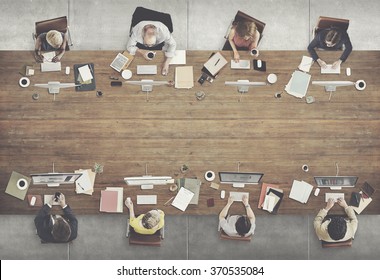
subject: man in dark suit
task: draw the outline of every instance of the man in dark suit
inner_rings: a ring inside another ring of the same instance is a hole
[[[65,243],[69,242],[73,240],[77,237],[78,222],[71,209],[69,205],[66,204],[65,200],[65,196],[60,192],[58,196],[53,196],[51,201],[48,203],[46,203],[38,213],[34,220],[37,231],[37,233],[43,242],[54,243]],[[50,214],[54,198],[62,208],[64,213],[63,215],[54,215]]]

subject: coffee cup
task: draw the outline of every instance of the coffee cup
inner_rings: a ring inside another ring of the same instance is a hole
[[[251,55],[257,57],[259,54],[259,50],[255,48],[251,50]]]
[[[274,96],[276,98],[281,98],[282,94],[281,92],[276,92]]]
[[[360,91],[365,89],[366,88],[366,84],[364,80],[359,80],[355,83],[355,87],[357,90],[361,90]]]
[[[28,184],[26,180],[22,178],[18,180],[17,183],[17,188],[21,190],[25,190],[28,186]]]
[[[23,78],[20,78],[19,83],[20,86],[24,88],[28,87],[30,85],[30,81],[29,78],[25,77],[21,77]]]
[[[215,178],[215,173],[212,171],[207,171],[205,174],[205,179],[208,181],[213,181]]]
[[[309,169],[308,165],[304,164],[302,167],[302,169],[304,172],[308,172],[309,170]]]
[[[272,73],[268,75],[267,79],[268,83],[273,84],[277,82],[277,75],[273,73]]]
[[[147,57],[150,59],[153,59],[155,56],[155,52],[151,51],[147,53]]]
[[[169,189],[172,193],[173,192],[177,191],[178,187],[176,184],[174,184],[170,186]]]

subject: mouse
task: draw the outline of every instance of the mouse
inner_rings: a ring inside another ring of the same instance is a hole
[[[320,189],[318,188],[316,188],[314,194],[314,196],[318,196],[318,195],[320,191]]]
[[[262,61],[261,60],[257,60],[257,67],[260,68],[262,67]]]
[[[34,196],[33,196],[30,201],[30,205],[33,206],[34,206],[36,201],[36,197]]]
[[[126,199],[128,203],[131,203],[131,198],[130,197],[126,197],[128,198]]]
[[[225,190],[222,190],[220,195],[222,200],[223,199],[225,198]]]
[[[346,70],[346,74],[347,76],[351,76],[351,68],[347,67]]]
[[[67,75],[71,74],[70,73],[70,68],[68,65],[65,69],[66,76]]]

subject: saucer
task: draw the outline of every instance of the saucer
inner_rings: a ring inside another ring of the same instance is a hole
[[[132,72],[130,70],[126,69],[127,70],[123,70],[121,74],[124,79],[127,80],[131,78],[132,76]]]

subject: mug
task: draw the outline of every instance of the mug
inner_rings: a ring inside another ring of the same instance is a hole
[[[251,50],[251,55],[257,57],[259,54],[259,50],[255,48]]]
[[[147,53],[147,57],[150,59],[153,59],[155,56],[155,52],[150,51],[150,52]]]

